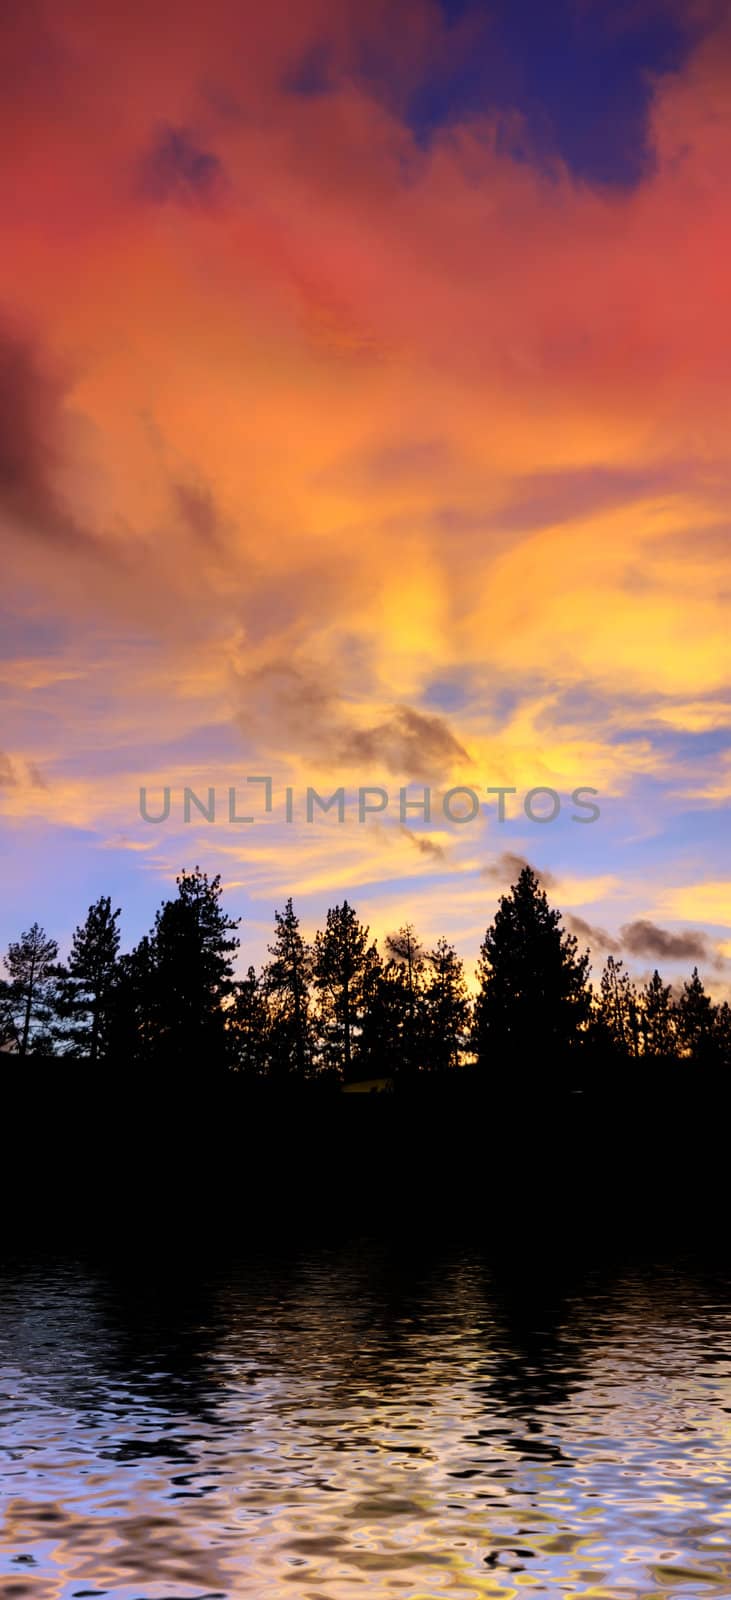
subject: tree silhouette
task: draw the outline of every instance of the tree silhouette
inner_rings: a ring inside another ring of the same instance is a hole
[[[651,978],[643,988],[640,999],[640,1027],[644,1052],[653,1058],[666,1058],[672,1055],[675,1045],[675,1016],[671,985],[664,985],[656,968]]]
[[[712,1040],[713,1059],[715,1065],[724,1068],[731,1068],[731,1007],[727,1001],[723,1001],[715,1009],[713,1021]]]
[[[117,966],[116,979],[109,998],[109,1050],[120,1066],[137,1066],[149,1062],[154,1056],[159,1039],[156,953],[153,937],[145,935],[130,953],[122,955]]]
[[[425,1066],[437,1070],[446,1070],[459,1065],[470,1018],[470,1004],[464,972],[464,966],[453,945],[442,936],[427,957],[427,974],[424,993],[425,1041]]]
[[[120,938],[118,924],[120,909],[112,911],[110,897],[102,897],[89,908],[85,922],[76,928],[61,991],[60,1010],[71,1018],[71,1043],[75,1050],[87,1056],[93,1065],[108,1052],[110,1015],[118,962]]]
[[[234,979],[239,923],[223,909],[221,880],[195,868],[176,879],[176,895],[159,906],[153,930],[128,954],[119,954],[119,913],[107,895],[98,898],[74,933],[67,967],[59,967],[57,945],[36,922],[8,949],[0,992],[0,1046],[23,1055],[51,1053],[56,1042],[66,1054],[146,1072],[194,1063],[201,1075],[230,1068],[251,1080],[267,1076],[298,1083],[330,1068],[341,1078],[414,1076],[429,1070],[442,1074],[461,1065],[469,1042],[474,1042],[479,1069],[493,1068],[495,1083],[511,1072],[535,1090],[541,1080],[561,1098],[561,1069],[580,1046],[583,1062],[598,1064],[603,1095],[613,1070],[619,1087],[629,1057],[672,1063],[679,1058],[705,1069],[694,1081],[725,1095],[723,1068],[731,1068],[731,1005],[713,1003],[696,968],[676,1001],[656,969],[639,994],[622,960],[608,957],[595,995],[589,983],[589,961],[527,866],[501,902],[480,948],[478,993],[472,1008],[461,961],[452,943],[441,937],[427,953],[409,921],[385,938],[383,956],[347,900],[331,909],[311,948],[303,937],[291,898],[274,914],[274,935],[263,970]]]
[[[312,974],[312,954],[301,933],[299,920],[293,909],[293,902],[289,897],[283,913],[275,911],[275,941],[268,948],[271,959],[265,966],[262,977],[264,991],[270,1004],[270,1045],[273,1069],[279,1074],[295,1071],[302,1080],[310,1065],[313,1047],[310,1011],[310,986]]]
[[[412,1071],[418,1068],[420,1055],[424,1042],[423,984],[425,960],[423,947],[411,923],[407,923],[395,933],[388,934],[385,941],[388,958],[385,975],[392,985],[392,999],[394,1003],[394,1021],[398,1017],[398,1044],[399,1064],[402,1070]]]
[[[696,966],[690,980],[685,982],[677,1005],[677,1024],[681,1052],[696,1063],[706,1063],[711,1053],[714,1019],[712,998],[707,994]]]
[[[229,1058],[234,1069],[252,1078],[263,1076],[267,1066],[270,1030],[269,1011],[263,978],[258,977],[254,967],[250,965],[244,979],[235,984],[230,1005],[227,1011],[226,1021],[230,1044]]]
[[[368,929],[359,920],[352,906],[345,901],[328,910],[325,929],[317,932],[314,945],[313,976],[320,1003],[319,1012],[326,1058],[346,1080],[352,1077],[358,1042],[364,1019],[364,1002],[369,964]]]
[[[52,997],[50,991],[56,977],[57,944],[35,921],[18,941],[10,944],[4,963],[9,979],[5,997],[6,1016],[21,1056],[26,1056],[35,1040],[36,1045],[46,1040],[45,1030],[52,1016]]]
[[[400,1060],[400,1033],[402,997],[400,987],[391,980],[391,973],[385,968],[375,942],[369,945],[365,952],[362,980],[362,1010],[361,1029],[358,1049],[359,1067],[366,1077],[390,1077],[398,1071]]]
[[[18,1044],[18,1036],[16,1026],[16,1022],[12,1000],[11,986],[6,979],[0,978],[0,1049],[17,1048]]]
[[[625,1056],[636,1056],[638,1052],[638,1016],[637,997],[631,978],[621,959],[617,961],[610,953],[601,976],[597,1014],[600,1029],[605,1038],[616,1051]]]
[[[537,1077],[544,1061],[561,1063],[578,1040],[590,1014],[591,994],[588,981],[589,955],[578,955],[577,939],[562,928],[560,911],[550,907],[533,871],[526,866],[508,895],[502,896],[493,924],[487,930],[481,948],[478,969],[479,986],[475,1009],[475,1041],[479,1066],[484,1069],[492,1058],[495,1067],[516,1067],[521,1076]]]
[[[160,1056],[179,1061],[194,1057],[222,1063],[225,1058],[225,1005],[233,991],[233,957],[240,944],[236,935],[240,920],[229,919],[221,905],[222,888],[220,874],[211,879],[198,866],[190,873],[184,871],[177,877],[177,897],[164,903],[157,914],[151,943],[154,974],[154,1002],[151,1019]]]

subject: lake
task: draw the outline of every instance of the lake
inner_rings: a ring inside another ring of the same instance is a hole
[[[267,1600],[412,1600],[491,1596],[681,1597],[731,1595],[731,1283],[725,1274],[675,1262],[596,1268],[489,1262],[479,1250],[436,1247],[430,1255],[367,1240],[296,1248],[249,1259],[159,1263],[28,1260],[5,1262],[0,1275],[0,1590],[4,1600],[115,1596],[115,1600],[199,1600],[252,1595]]]

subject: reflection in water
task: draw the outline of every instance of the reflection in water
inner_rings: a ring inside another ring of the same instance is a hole
[[[413,1265],[366,1244],[358,1250],[324,1250],[164,1281],[104,1276],[80,1265],[7,1267],[0,1278],[0,1482],[4,1517],[0,1543],[0,1592],[5,1600],[66,1600],[114,1595],[117,1600],[199,1600],[245,1595],[300,1600],[546,1595],[650,1597],[731,1594],[731,1284],[670,1270],[586,1280],[546,1291],[528,1276],[520,1291],[491,1275],[477,1255],[444,1256]]]

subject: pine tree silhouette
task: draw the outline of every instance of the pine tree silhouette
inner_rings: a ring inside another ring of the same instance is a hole
[[[640,999],[640,1026],[644,1052],[649,1056],[663,1059],[672,1056],[675,1046],[675,1009],[673,1005],[671,985],[664,985],[656,968],[651,978],[643,988]]]
[[[275,911],[275,941],[268,948],[271,959],[265,966],[262,976],[263,988],[270,1005],[270,1049],[277,1074],[294,1071],[300,1079],[304,1078],[311,1064],[313,1045],[310,1009],[310,989],[312,974],[312,953],[302,936],[298,918],[289,897],[283,913]]]
[[[601,976],[597,1015],[599,1027],[606,1041],[622,1056],[637,1057],[639,1047],[638,1003],[634,985],[623,961],[609,954]]]
[[[427,956],[427,974],[424,991],[425,1047],[424,1065],[433,1070],[445,1070],[459,1066],[466,1039],[470,1018],[470,1005],[463,964],[452,944],[442,937]]]
[[[475,1008],[475,1042],[479,1067],[484,1071],[490,1064],[496,1074],[515,1074],[519,1081],[539,1081],[547,1066],[560,1066],[581,1036],[590,1014],[591,994],[588,979],[589,955],[578,955],[577,939],[562,928],[560,911],[551,908],[531,868],[525,866],[510,893],[502,896],[493,924],[487,931],[481,947],[478,971],[479,987]]]
[[[711,1055],[714,1019],[712,1002],[704,987],[696,966],[690,980],[685,982],[677,1005],[677,1020],[679,1041],[682,1053],[698,1064],[706,1063]]]
[[[233,959],[238,948],[238,919],[229,919],[221,904],[222,888],[219,874],[210,879],[198,866],[191,872],[184,871],[177,877],[177,897],[164,903],[157,913],[153,935],[139,946],[123,969],[123,981],[131,982],[138,1013],[137,1037],[144,1050],[169,1063],[190,1063],[199,1071],[226,1063],[226,1008],[233,991]]]
[[[24,1057],[40,1041],[39,1034],[45,1046],[50,1045],[50,1036],[47,1032],[53,1013],[53,997],[49,991],[57,976],[55,965],[58,954],[58,945],[35,921],[18,941],[10,944],[4,961],[9,980],[4,998],[7,1019],[11,1026],[19,1054]]]
[[[386,936],[385,942],[388,959],[385,976],[391,982],[394,1021],[397,1016],[399,1070],[408,1072],[418,1069],[424,1046],[424,981],[425,959],[423,947],[411,923],[407,923],[396,932]]]
[[[92,1064],[107,1053],[109,1042],[109,1023],[118,964],[120,939],[118,921],[120,910],[111,911],[111,897],[102,897],[89,908],[86,919],[74,932],[70,956],[64,975],[59,1008],[62,1014],[69,1017],[71,1026],[62,1035],[77,1053],[86,1054]]]
[[[235,985],[230,1006],[227,1011],[226,1021],[230,1048],[228,1053],[231,1064],[235,1071],[243,1073],[249,1078],[257,1078],[263,1075],[268,1065],[270,1029],[269,1012],[263,979],[258,977],[254,967],[250,965],[244,978]]]
[[[328,911],[325,930],[317,932],[314,945],[313,977],[320,1001],[320,1021],[326,1058],[346,1080],[353,1076],[358,1046],[364,1019],[364,1001],[369,963],[368,929],[359,920],[352,906],[345,901]]]

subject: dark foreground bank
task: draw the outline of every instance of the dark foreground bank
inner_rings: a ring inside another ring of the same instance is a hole
[[[6,1072],[3,1100],[2,1226],[5,1245],[30,1237],[49,1246],[87,1236],[104,1241],[163,1237],[171,1250],[231,1237],[247,1242],[314,1229],[340,1235],[373,1228],[425,1240],[440,1233],[484,1240],[540,1238],[552,1248],[562,1239],[591,1248],[603,1238],[701,1242],[727,1233],[730,1102],[726,1083],[711,1079],[700,1087],[677,1065],[666,1071],[550,1088],[527,1071],[498,1093],[466,1073],[404,1082],[391,1092],[354,1095],[315,1081],[285,1090],[228,1077],[202,1084],[185,1068],[164,1081],[120,1079],[53,1061],[27,1064],[22,1075]]]

